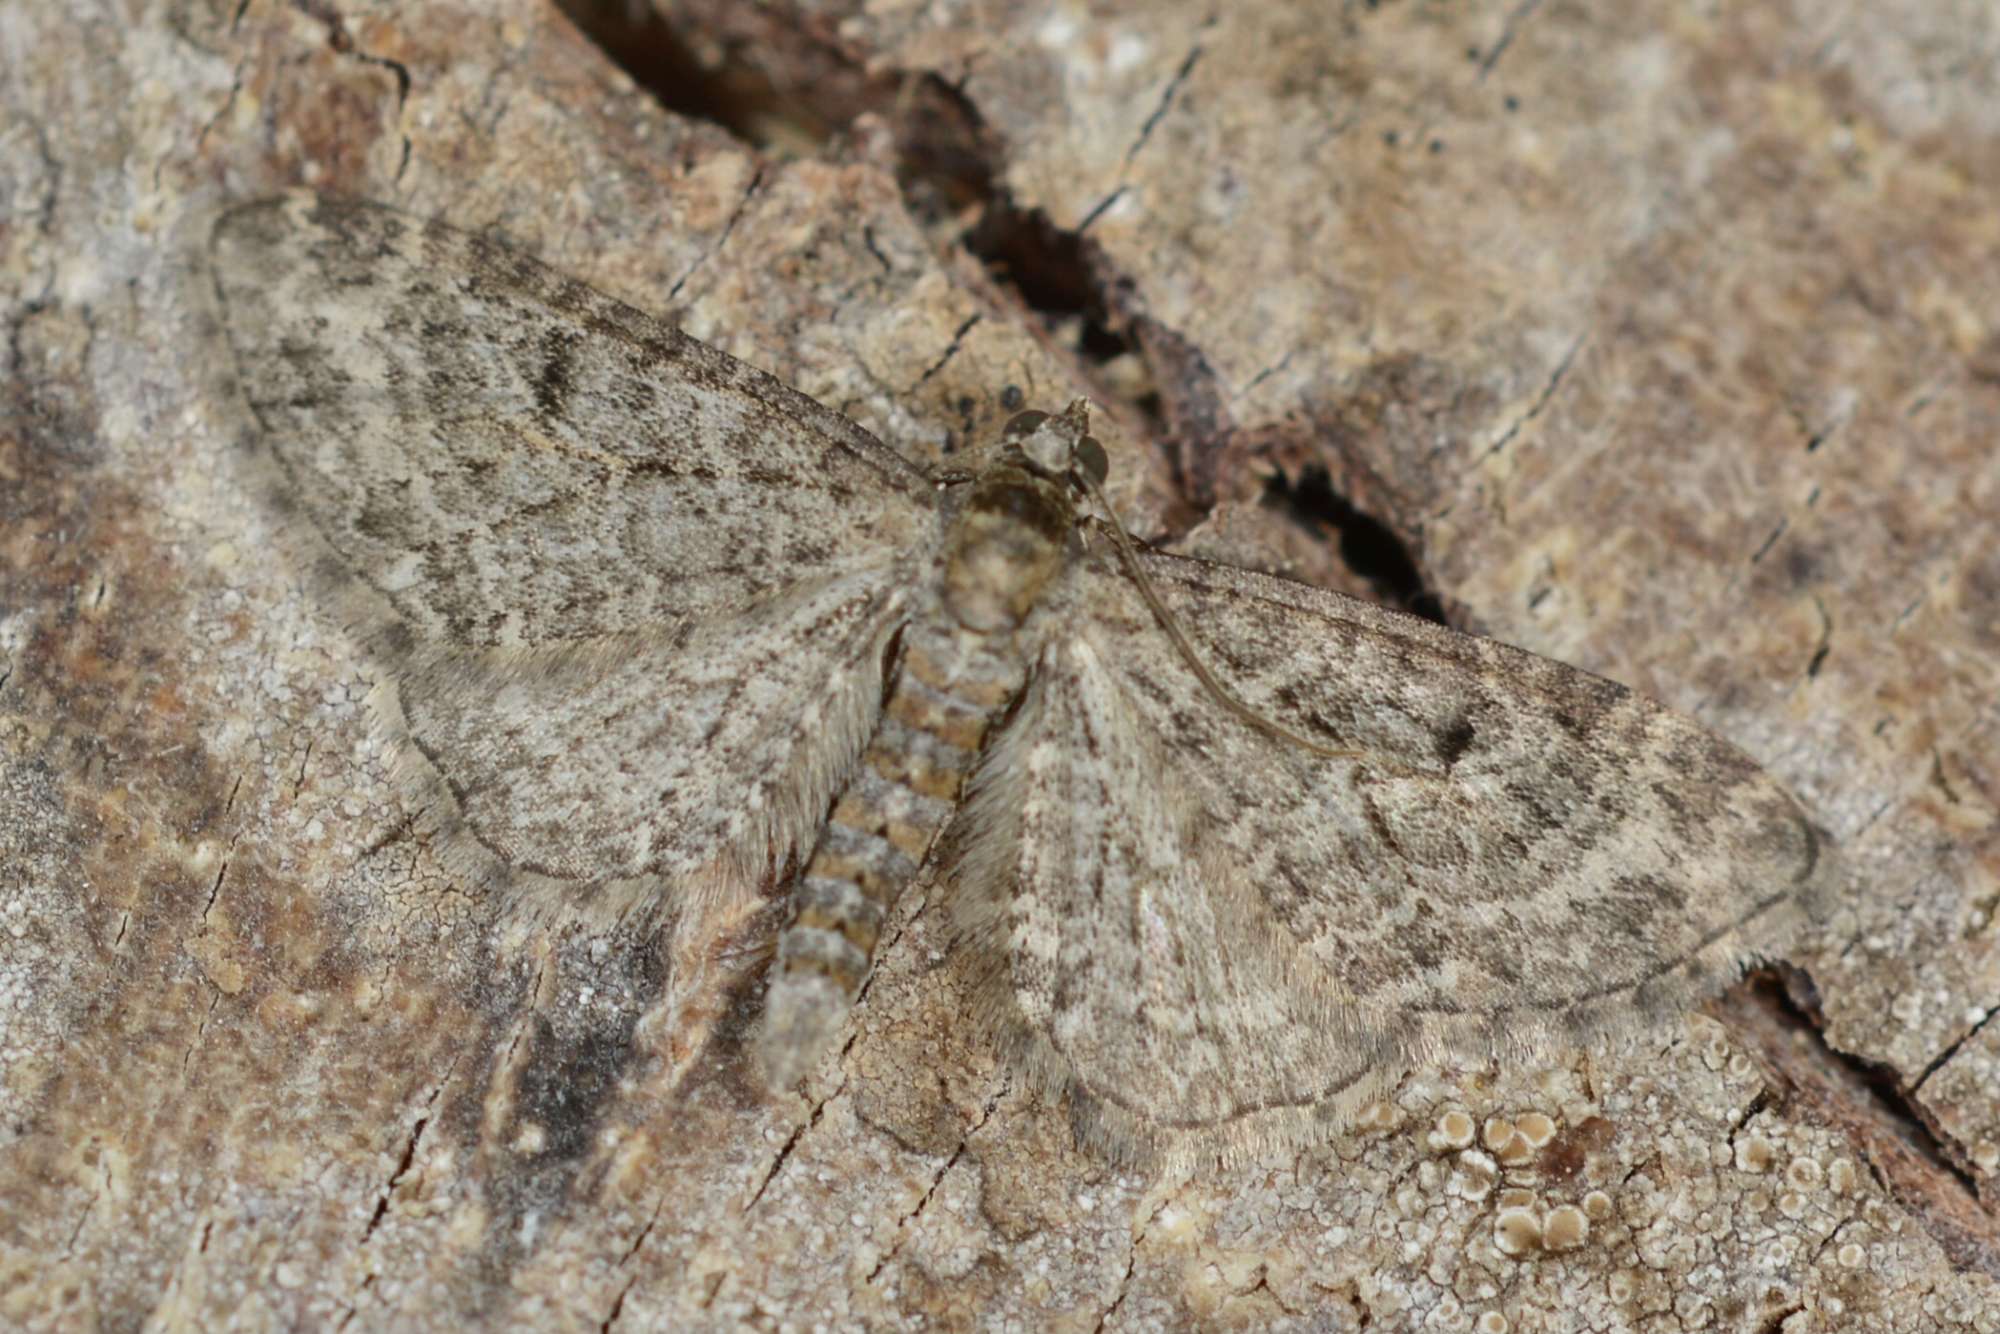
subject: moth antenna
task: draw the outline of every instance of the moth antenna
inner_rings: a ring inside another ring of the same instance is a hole
[[[1071,473],[1106,517],[1118,559],[1182,658],[1210,695],[1244,723],[1281,741],[1326,758],[1365,760],[1373,758],[1370,752],[1321,744],[1298,734],[1243,701],[1210,671],[1187,637],[1177,617],[1161,600],[1133,550],[1133,541],[1104,494],[1095,476],[1087,469],[1078,468]]]

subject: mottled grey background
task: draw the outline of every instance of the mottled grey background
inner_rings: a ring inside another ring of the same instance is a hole
[[[0,1320],[26,1326],[461,1325],[1201,1328],[2000,1329],[1993,1188],[2000,1165],[2000,877],[1994,432],[2000,413],[2000,20],[1980,5],[1743,5],[1635,13],[1569,5],[698,6],[607,27],[656,96],[543,5],[179,3],[72,7],[0,2],[0,293],[10,370],[0,409],[0,1170]],[[965,982],[934,898],[905,905],[840,1066],[805,1099],[768,1103],[740,1076],[747,962],[728,932],[677,953],[503,931],[400,831],[407,817],[361,722],[365,665],[279,561],[203,415],[182,271],[190,220],[216,201],[300,182],[487,229],[793,383],[914,455],[948,458],[990,401],[1102,400],[1121,506],[1147,536],[1442,610],[1452,621],[1616,677],[1702,719],[1788,781],[1843,843],[1858,872],[1853,900],[1791,973],[1620,1050],[1530,1067],[1418,1072],[1358,1131],[1317,1150],[1167,1178],[1107,1173],[962,1024]]]

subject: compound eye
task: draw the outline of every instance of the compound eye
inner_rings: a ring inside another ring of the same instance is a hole
[[[1028,410],[1017,414],[1008,421],[1003,429],[1003,436],[1009,440],[1019,440],[1031,434],[1050,418],[1048,413],[1040,411]]]
[[[1084,436],[1074,451],[1074,462],[1091,480],[1094,486],[1102,487],[1108,475],[1108,460],[1101,443],[1091,436]]]

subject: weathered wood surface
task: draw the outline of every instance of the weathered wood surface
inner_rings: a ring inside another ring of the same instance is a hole
[[[25,1327],[912,1326],[1587,1329],[2000,1329],[2000,1024],[2000,689],[2000,21],[1980,6],[1907,3],[1672,8],[1523,4],[688,7],[622,34],[661,60],[663,106],[541,5],[175,3],[119,8],[0,4],[0,293],[10,359],[0,429],[0,1321]],[[1789,780],[1841,839],[1856,869],[1853,899],[1791,975],[1616,1050],[1520,1069],[1418,1071],[1377,1121],[1318,1149],[1176,1178],[1106,1172],[968,1035],[934,896],[907,903],[843,1056],[796,1099],[765,1100],[742,1072],[757,924],[681,954],[507,929],[398,835],[406,815],[362,724],[363,666],[279,565],[208,424],[184,279],[193,218],[216,201],[301,181],[500,231],[549,261],[780,375],[918,455],[1000,420],[1007,386],[1042,404],[1088,391],[1108,407],[1121,504],[1148,535],[1349,584],[1331,494],[1386,525],[1453,621],[1620,678],[1706,720]]]

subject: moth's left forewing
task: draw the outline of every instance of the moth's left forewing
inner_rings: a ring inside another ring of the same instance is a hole
[[[911,613],[913,579],[933,563],[939,518],[929,477],[852,423],[757,371],[492,240],[371,203],[302,193],[232,204],[211,221],[197,283],[213,313],[213,357],[233,370],[210,388],[216,426],[237,436],[232,469],[268,512],[271,542],[372,661],[371,712],[422,835],[456,878],[555,920],[667,919],[690,904],[748,905],[809,851],[880,719],[889,651]]]

